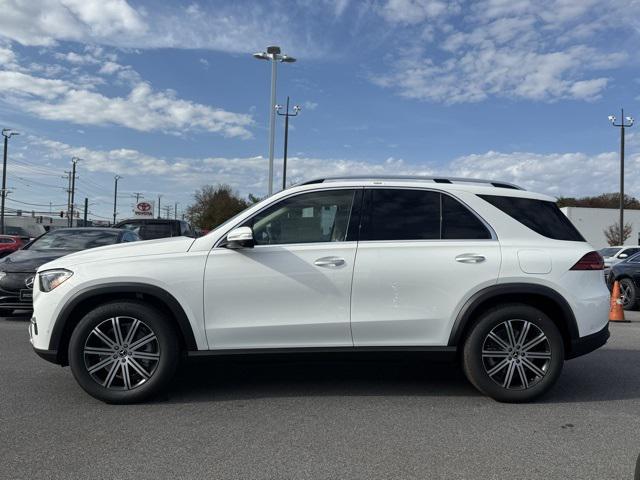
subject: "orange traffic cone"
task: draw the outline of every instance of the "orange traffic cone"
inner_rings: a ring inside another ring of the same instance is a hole
[[[624,315],[623,304],[619,282],[616,280],[613,286],[610,302],[610,306],[609,321],[616,322],[626,322]]]

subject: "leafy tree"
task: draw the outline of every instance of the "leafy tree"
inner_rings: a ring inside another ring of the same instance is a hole
[[[596,196],[590,196],[577,198],[571,197],[560,197],[558,200],[558,207],[577,207],[600,208],[619,208],[620,202],[620,197],[619,193],[606,193]],[[624,197],[624,209],[640,209],[640,201],[634,197],[626,195]]]
[[[608,227],[603,231],[607,240],[607,241],[610,246],[621,245],[631,236],[632,230],[632,223],[625,223],[622,234],[623,235],[622,242],[620,240],[620,223],[615,223]]]
[[[207,185],[196,191],[194,196],[195,202],[187,208],[187,216],[192,225],[204,229],[213,229],[235,215],[248,207],[250,203],[244,199],[228,185],[219,184],[218,186]]]

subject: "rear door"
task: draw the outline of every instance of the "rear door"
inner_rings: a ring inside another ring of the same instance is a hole
[[[492,231],[477,215],[459,201],[448,194],[424,189],[377,188],[366,190],[352,292],[352,331],[355,346],[394,345],[446,345],[455,315],[463,300],[473,291],[497,282],[501,260],[499,244]]]

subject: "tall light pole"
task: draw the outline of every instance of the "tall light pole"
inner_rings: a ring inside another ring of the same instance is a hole
[[[116,174],[114,178],[115,182],[114,193],[114,199],[113,218],[113,222],[114,226],[116,224],[117,206],[117,198],[118,180],[122,178],[121,176],[117,175]]]
[[[629,116],[625,117],[623,108],[621,111],[621,121],[618,125],[616,122],[616,117],[613,115],[609,115],[608,118],[614,128],[615,127],[620,128],[620,208],[620,213],[619,211],[620,218],[619,222],[620,245],[623,245],[624,241],[624,237],[623,233],[624,229],[624,164],[625,142],[625,129],[633,126],[634,121],[633,117]]]
[[[293,106],[293,111],[291,114],[289,111],[289,96],[287,96],[286,109],[285,113],[280,113],[281,107],[282,106],[276,105],[275,110],[276,108],[278,115],[285,116],[285,127],[284,144],[283,167],[283,177],[282,181],[283,189],[284,191],[286,188],[286,177],[287,165],[288,143],[288,135],[289,117],[297,116],[301,109],[301,107],[297,105]]]
[[[74,201],[75,193],[76,163],[81,160],[80,158],[74,156],[72,159],[71,188],[70,186],[70,205],[69,226],[73,228]]]
[[[19,135],[19,133],[14,131],[10,129],[5,128],[1,130],[4,137],[4,149],[3,164],[2,183],[2,187],[0,204],[0,234],[5,234],[5,211],[6,187],[6,179],[8,147],[8,139],[15,135]]]
[[[290,63],[296,62],[295,58],[281,53],[280,47],[276,46],[268,46],[266,52],[253,53],[254,58],[262,60],[267,60],[271,61],[271,85],[270,108],[269,146],[269,168],[268,191],[268,195],[271,196],[273,192],[273,168],[274,156],[275,134],[275,120],[276,112],[275,108],[276,100],[276,89],[277,67],[277,62]]]
[[[161,197],[164,195],[160,194],[158,196],[158,218],[161,218]]]

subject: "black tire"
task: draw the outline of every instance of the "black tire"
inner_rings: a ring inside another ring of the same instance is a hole
[[[85,391],[94,397],[107,403],[124,404],[141,402],[152,398],[167,387],[174,375],[180,358],[180,348],[176,333],[170,318],[157,309],[141,302],[127,300],[107,303],[99,306],[85,315],[73,331],[69,344],[69,364],[76,380]],[[96,327],[112,341],[116,336],[115,329],[109,329],[112,319],[117,319],[121,340],[110,345],[96,334]],[[89,367],[95,367],[102,362],[111,362],[93,374],[89,372]],[[115,348],[111,353],[85,353],[90,351]],[[132,329],[133,333],[129,344],[125,344],[127,335]],[[145,356],[149,357],[157,355],[158,360],[139,358]],[[139,321],[138,326],[133,330],[133,319]],[[144,342],[145,338],[153,338],[140,346],[134,346]],[[100,375],[104,376],[104,384],[97,383],[103,380]],[[149,375],[146,379],[142,372]],[[110,389],[105,385],[108,381]]]
[[[623,302],[623,308],[628,311],[637,309],[637,290],[633,281],[629,278],[623,278],[619,280],[621,292],[628,292],[628,295],[624,295]]]
[[[549,317],[539,310],[525,304],[505,304],[493,308],[485,312],[473,326],[466,337],[463,349],[463,368],[468,379],[478,390],[497,401],[513,403],[528,402],[547,392],[556,382],[562,370],[565,356],[562,336],[558,328]],[[502,332],[508,336],[507,328],[511,328],[513,338],[515,346],[512,351],[493,340],[495,336],[503,338]],[[545,339],[532,347],[527,346],[539,338],[542,333]],[[526,328],[525,338],[521,340],[520,336]],[[510,371],[513,377],[507,377]],[[543,374],[536,373],[536,369]],[[507,387],[503,386],[508,381]]]

